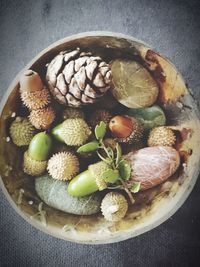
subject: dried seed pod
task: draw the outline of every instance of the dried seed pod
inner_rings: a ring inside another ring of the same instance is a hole
[[[53,155],[49,160],[47,169],[52,178],[59,180],[63,180],[63,181],[72,179],[79,171],[79,161],[77,157],[72,153],[70,152],[61,152]]]
[[[30,142],[33,137],[35,132],[35,128],[32,125],[28,120],[27,118],[20,117],[16,117],[16,118],[12,123],[10,127],[10,135],[14,144],[18,146],[22,146],[29,145]]]
[[[29,156],[27,150],[24,154],[23,163],[23,171],[29,175],[33,176],[37,176],[43,174],[45,172],[47,165],[47,161],[38,161],[33,159]]]
[[[35,110],[43,108],[47,106],[50,102],[51,101],[49,91],[44,87],[43,89],[31,92],[26,92],[28,91],[21,92],[21,98],[24,105],[31,110]]]
[[[109,127],[113,136],[114,138],[115,136],[116,141],[122,143],[126,143],[130,144],[135,142],[139,142],[141,139],[142,138],[144,129],[143,128],[141,124],[141,123],[138,122],[138,120],[132,117],[126,116],[115,116],[110,120]]]
[[[97,109],[99,110],[95,110],[90,117],[89,122],[89,123],[93,128],[102,121],[108,125],[112,117],[112,115],[109,110],[103,109]]]
[[[30,114],[29,119],[32,125],[37,129],[42,129],[44,130],[50,128],[50,127],[53,122],[55,118],[55,112],[53,108],[51,107],[44,107],[46,108],[36,110],[32,110]]]
[[[81,109],[70,107],[66,108],[63,112],[63,115],[62,116],[64,120],[69,119],[81,118],[84,119],[85,117],[84,113]]]
[[[174,132],[170,128],[163,126],[159,127],[157,127],[151,130],[150,134],[149,135],[148,142],[148,146],[173,146],[175,144],[176,140],[176,138]]]
[[[39,74],[32,70],[28,70],[23,73],[23,74],[20,78],[20,91],[23,92],[32,92],[39,91],[43,89],[43,84],[41,79],[39,75]]]
[[[125,216],[128,209],[128,204],[126,199],[122,194],[115,192],[111,192],[107,194],[106,195],[103,199],[101,205],[101,209],[102,213],[106,220],[110,221],[115,222],[119,221]]]

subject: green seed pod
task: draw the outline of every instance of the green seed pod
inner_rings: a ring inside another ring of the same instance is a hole
[[[104,180],[103,181],[102,175],[105,171],[109,169],[109,166],[104,162],[102,161],[95,164],[89,166],[88,170],[85,171],[79,174],[74,178],[70,181],[68,188],[68,193],[73,196],[79,197],[88,195],[99,190],[101,191],[107,187],[107,185]]]
[[[149,129],[151,129],[155,127],[162,126],[166,124],[166,119],[165,115],[163,111],[159,106],[155,105],[154,106],[146,108],[136,109],[129,109],[128,114],[130,116],[132,116],[136,118],[143,124],[144,128]]]
[[[36,134],[31,141],[30,146],[29,144],[28,154],[31,158],[38,161],[42,161],[47,160],[52,146],[52,141],[50,136],[45,132],[41,132],[37,134]]]

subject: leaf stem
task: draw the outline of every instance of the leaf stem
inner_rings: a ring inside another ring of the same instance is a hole
[[[120,180],[124,188],[124,189],[129,197],[129,198],[131,202],[132,205],[133,203],[134,205],[135,201],[133,197],[132,194],[129,190],[124,181],[120,178],[119,180]]]

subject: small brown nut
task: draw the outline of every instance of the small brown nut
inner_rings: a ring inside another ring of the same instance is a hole
[[[20,78],[20,90],[23,92],[31,92],[35,91],[42,90],[44,86],[40,77],[38,73],[32,70],[28,70],[24,72]]]

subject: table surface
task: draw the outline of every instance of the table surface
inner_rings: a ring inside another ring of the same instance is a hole
[[[2,97],[15,75],[39,52],[53,42],[66,36],[77,33],[87,31],[102,30],[118,32],[133,36],[144,41],[169,58],[178,68],[193,91],[196,98],[200,99],[200,81],[199,77],[200,69],[200,1],[161,1],[143,0],[135,1],[127,0],[121,1],[117,0],[97,1],[88,0],[72,1],[53,0],[37,1],[12,1],[0,0],[0,99]],[[155,229],[147,233],[133,239],[114,244],[93,246],[75,244],[56,239],[37,230],[24,221],[12,208],[0,190],[0,266],[93,266],[114,266],[118,267],[131,266],[199,266],[200,254],[200,179],[194,189],[188,199],[173,217]]]

